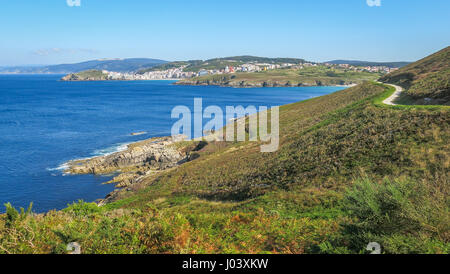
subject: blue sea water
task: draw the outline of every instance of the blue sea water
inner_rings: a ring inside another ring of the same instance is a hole
[[[15,207],[27,207],[30,202],[34,203],[33,212],[43,212],[54,209],[61,209],[71,203],[80,199],[90,202],[103,197],[114,189],[114,185],[103,185],[110,177],[89,175],[73,176],[64,174],[62,166],[66,161],[110,153],[123,148],[125,144],[153,137],[170,135],[171,127],[176,120],[171,119],[171,109],[178,105],[185,105],[193,109],[194,98],[203,98],[203,106],[218,105],[225,110],[225,106],[250,105],[271,107],[295,102],[331,93],[344,88],[339,87],[260,88],[246,89],[203,86],[174,86],[172,81],[118,81],[96,82],[60,82],[61,75],[0,75],[0,206],[10,201]],[[148,135],[130,136],[131,132],[148,131]],[[0,212],[5,212],[2,206]]]

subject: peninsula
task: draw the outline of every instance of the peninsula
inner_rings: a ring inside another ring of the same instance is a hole
[[[117,72],[105,70],[91,70],[70,74],[62,78],[63,81],[74,81],[139,80],[177,80],[176,85],[210,85],[240,87],[284,87],[307,86],[347,86],[361,83],[368,80],[375,80],[387,73],[397,70],[398,68],[388,64],[380,64],[361,66],[347,64],[321,63],[308,62],[302,59],[288,58],[270,58],[247,56],[220,58],[203,61],[188,61],[172,62],[159,65],[133,72]]]

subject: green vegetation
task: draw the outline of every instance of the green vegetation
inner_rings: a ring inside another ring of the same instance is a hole
[[[98,78],[107,76],[107,74],[105,74],[101,71],[97,70],[90,70],[86,71],[83,71],[76,74],[78,76],[83,78],[94,77]]]
[[[449,108],[445,106],[386,106],[381,102],[394,91],[391,87],[371,82],[366,82],[357,86],[325,96],[280,107],[280,149],[274,153],[260,153],[260,142],[182,142],[177,148],[195,151],[197,157],[177,168],[163,171],[120,192],[117,200],[102,207],[80,201],[63,210],[38,215],[23,210],[19,213],[8,204],[6,214],[0,216],[0,253],[65,253],[67,244],[74,241],[80,243],[83,253],[351,253],[365,253],[368,242],[379,242],[384,253],[450,253],[450,185],[448,181],[450,145]]]
[[[329,61],[325,63],[334,64],[347,64],[355,66],[360,66],[364,67],[371,66],[385,66],[391,68],[398,68],[403,67],[411,63],[409,62],[370,62],[366,61],[348,60],[332,60],[334,61]]]
[[[78,73],[70,74],[62,78],[63,81],[97,81],[108,80],[109,78],[108,74],[104,73],[102,72],[104,71],[96,70],[86,70],[88,71],[83,71]]]
[[[136,73],[141,74],[143,74],[147,72],[158,71],[162,71],[185,66],[196,66],[203,63],[203,61],[199,60],[193,60],[189,61],[177,61],[159,65],[153,67],[140,70]]]
[[[249,73],[243,72],[233,74],[219,75],[208,75],[180,81],[176,84],[216,85],[227,86],[240,86],[249,87],[254,86],[258,87],[287,86],[315,86],[338,85],[345,85],[361,83],[368,80],[375,80],[382,75],[378,73],[362,72],[358,72],[342,69],[333,69],[319,65],[321,66],[305,67],[302,69],[280,69]]]
[[[448,254],[450,246],[443,243],[448,240],[449,227],[450,223],[448,208],[448,186],[443,188],[431,182],[418,183],[406,180],[387,180],[377,183],[365,178],[359,181],[347,192],[343,203],[345,211],[354,218],[344,225],[343,239],[349,242],[351,247],[355,248],[371,241],[383,243],[385,251],[391,253],[429,253],[444,252]]]
[[[407,90],[407,94],[411,98],[403,98],[404,102],[408,102],[412,104],[443,104],[450,105],[450,46],[440,51],[415,63],[409,65],[399,70],[385,76],[380,79],[383,82],[397,84],[401,86]]]
[[[67,242],[78,241],[84,253],[362,253],[370,240],[380,242],[385,253],[446,253],[450,251],[448,183],[448,112],[447,108],[437,109],[394,108],[377,105],[376,100],[391,90],[379,84],[367,83],[359,86],[329,95],[282,107],[280,114],[281,147],[278,152],[271,154],[259,153],[259,143],[206,143],[198,152],[200,157],[175,169],[162,172],[151,180],[133,187],[133,191],[123,192],[120,200],[100,208],[93,204],[81,202],[71,205],[65,210],[44,215],[28,215],[23,218],[10,218],[8,214],[0,219],[0,253],[64,253]],[[197,144],[186,143],[187,148]]]

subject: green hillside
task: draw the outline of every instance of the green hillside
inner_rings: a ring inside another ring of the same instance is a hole
[[[211,142],[199,144],[195,141],[183,143],[180,148],[195,154],[195,159],[176,168],[158,173],[119,192],[115,202],[99,207],[95,204],[77,203],[62,211],[53,211],[43,215],[18,212],[8,205],[6,214],[0,217],[0,253],[64,253],[68,242],[80,242],[84,253],[358,253],[364,253],[369,242],[380,242],[384,253],[450,253],[450,185],[448,181],[450,152],[449,107],[386,106],[380,102],[395,91],[390,87],[372,82],[366,82],[357,86],[328,95],[284,106],[280,110],[280,149],[274,153],[261,153],[258,142]]]
[[[60,79],[63,81],[101,81],[108,80],[109,78],[108,74],[104,73],[100,70],[88,70],[86,71],[79,72],[77,73],[69,74]]]
[[[203,61],[199,60],[192,60],[190,61],[179,61],[171,62],[164,64],[163,64],[149,68],[143,69],[138,71],[137,73],[139,74],[143,74],[147,72],[158,71],[162,71],[180,67],[185,66],[190,67],[199,65],[203,63]]]
[[[385,76],[380,79],[383,82],[397,84],[407,89],[407,94],[419,104],[426,104],[428,100],[428,104],[443,104],[450,105],[450,46],[440,51],[417,62],[413,63]]]
[[[210,59],[197,64],[194,64],[185,68],[184,71],[188,71],[197,72],[203,69],[206,70],[222,70],[226,68],[224,67],[230,66],[234,66],[234,67],[242,65],[246,63],[257,63],[280,64],[287,63],[296,64],[300,64],[306,61],[302,59],[290,58],[269,58],[265,57],[245,56],[234,56],[236,57],[231,57]]]
[[[363,72],[351,71],[343,69],[329,68],[326,66],[321,65],[312,67],[305,67],[302,69],[279,69],[257,72],[240,72],[232,74],[218,75],[210,75],[192,78],[179,81],[175,84],[182,85],[211,85],[241,87],[266,87],[299,86],[330,86],[358,84],[368,80],[375,80],[382,75],[379,73]]]
[[[177,61],[164,64],[147,69],[142,70],[138,72],[142,74],[149,71],[164,70],[177,67],[186,66],[183,71],[188,72],[198,72],[201,70],[222,70],[229,66],[239,66],[248,63],[255,63],[278,64],[282,64],[286,63],[295,64],[300,64],[306,62],[302,59],[292,58],[269,58],[265,57],[245,56],[232,56],[234,57],[217,58],[206,60]]]

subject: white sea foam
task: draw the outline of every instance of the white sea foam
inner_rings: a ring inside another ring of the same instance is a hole
[[[127,150],[129,144],[133,143],[131,142],[127,142],[129,143],[121,143],[102,149],[95,150],[91,155],[93,155],[89,157],[81,158],[71,160],[62,164],[57,167],[53,168],[47,168],[48,171],[61,171],[63,172],[69,168],[69,163],[74,161],[87,160],[96,157],[103,156],[107,156],[117,152],[119,152]]]
[[[69,167],[67,162],[65,163],[64,163],[55,168],[47,168],[48,171],[60,171],[65,170]]]
[[[131,144],[130,142],[128,143],[122,143],[113,145],[113,146],[102,149],[100,149],[96,150],[92,153],[93,157],[103,156],[107,156],[117,152],[119,152],[127,150],[129,144]]]

